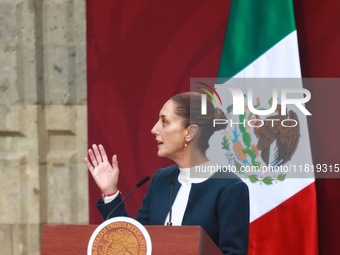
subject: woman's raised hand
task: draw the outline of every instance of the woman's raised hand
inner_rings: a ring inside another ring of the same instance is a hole
[[[93,144],[91,149],[88,150],[89,158],[85,157],[85,162],[95,181],[97,185],[103,194],[112,194],[117,192],[118,190],[117,186],[118,184],[119,169],[118,165],[117,156],[113,155],[112,159],[112,163],[109,162],[106,152],[104,148],[101,144],[99,145]]]

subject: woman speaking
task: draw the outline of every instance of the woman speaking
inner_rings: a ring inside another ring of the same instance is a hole
[[[159,169],[153,176],[146,195],[136,217],[137,221],[144,225],[164,225],[168,224],[177,225],[199,225],[205,230],[224,254],[235,254],[242,255],[247,254],[248,248],[249,218],[249,193],[247,185],[238,177],[232,173],[215,174],[208,178],[204,176],[197,178],[190,178],[190,169],[197,167],[202,167],[213,163],[206,157],[206,151],[209,146],[209,139],[216,130],[226,128],[226,124],[213,127],[213,119],[226,119],[222,110],[214,107],[213,103],[208,99],[207,104],[207,115],[201,115],[201,93],[187,92],[175,95],[166,102],[160,111],[158,120],[150,132],[155,136],[158,149],[158,156],[168,158],[174,161],[174,165]],[[94,144],[88,151],[89,158],[85,158],[85,162],[96,183],[103,194],[103,198],[97,202],[97,206],[104,219],[117,216],[128,216],[124,205],[117,207],[121,202],[122,198],[118,189],[119,169],[117,157],[115,154],[110,162],[103,146]],[[173,198],[173,204],[169,205],[170,193]]]

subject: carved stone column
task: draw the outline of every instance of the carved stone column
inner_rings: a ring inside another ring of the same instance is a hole
[[[88,224],[88,173],[83,161],[87,148],[86,64],[86,32],[85,1],[81,0],[33,0],[0,0],[0,240],[1,254],[40,254],[41,225],[46,223],[67,224]]]

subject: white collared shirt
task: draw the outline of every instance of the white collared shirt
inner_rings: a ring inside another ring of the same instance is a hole
[[[178,180],[181,185],[173,204],[171,209],[172,211],[172,217],[171,221],[173,226],[178,226],[182,225],[182,223],[184,215],[187,205],[192,184],[193,183],[200,183],[208,179],[206,178],[190,178],[190,168],[179,168],[180,172],[178,176]],[[166,226],[169,220],[169,212],[164,223]],[[211,162],[206,162],[208,163],[204,163],[204,164],[208,164]]]

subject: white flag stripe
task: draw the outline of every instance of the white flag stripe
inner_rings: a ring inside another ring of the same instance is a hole
[[[249,180],[244,181],[247,183],[250,190],[250,206],[251,210],[250,221],[251,222],[262,216],[282,203],[315,181],[313,178],[287,178],[284,182],[275,184],[271,186],[258,185],[250,183]],[[272,195],[275,194],[275,196]]]
[[[249,65],[244,69],[234,76],[234,78],[300,78],[301,76],[299,55],[297,43],[297,32],[293,31],[270,49]]]

